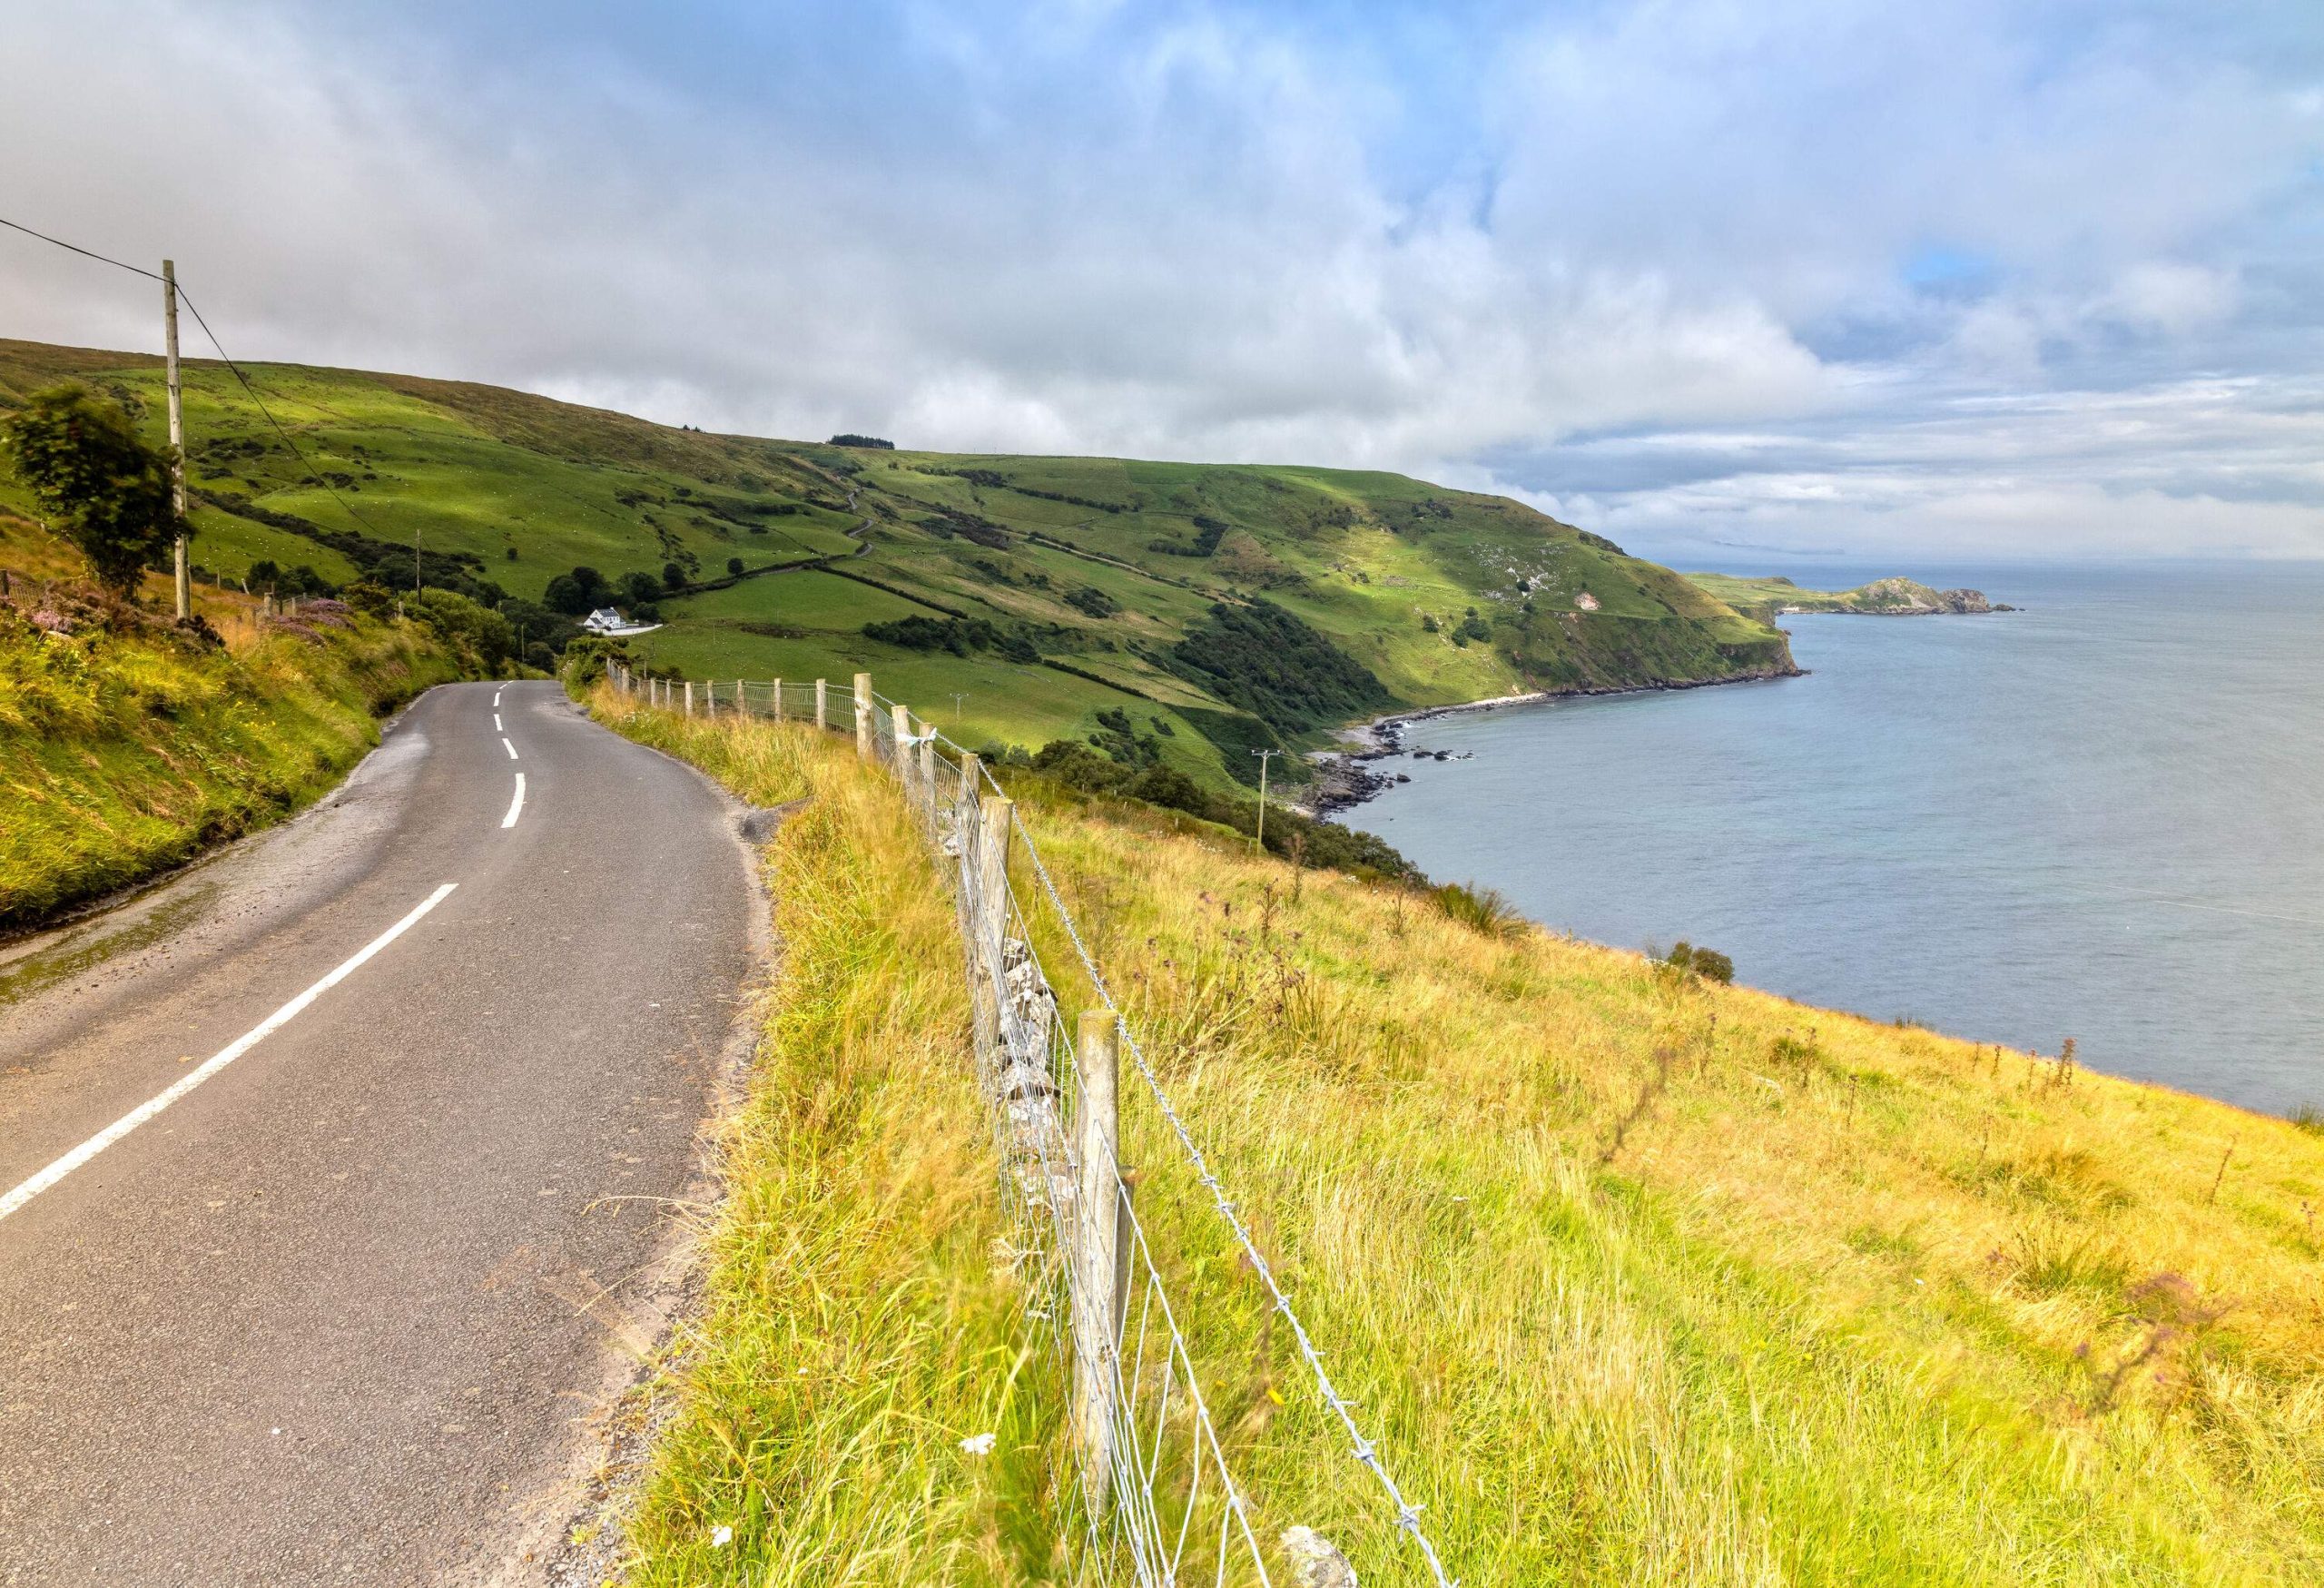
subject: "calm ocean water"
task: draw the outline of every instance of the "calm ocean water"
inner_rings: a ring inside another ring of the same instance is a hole
[[[1807,1001],[2054,1053],[2070,1035],[2088,1065],[2273,1111],[2324,1101],[2324,567],[2176,565],[2134,568],[1907,568],[1935,585],[1972,585],[2028,610],[1986,617],[1787,617],[1806,678],[1520,707],[1414,725],[1409,745],[1474,755],[1470,761],[1393,763],[1413,780],[1345,818],[1384,837],[1436,878],[1496,885],[1534,919],[1597,941],[1634,947],[1689,939],[1730,953],[1740,981]],[[1896,568],[1783,568],[1803,587],[1846,587]]]

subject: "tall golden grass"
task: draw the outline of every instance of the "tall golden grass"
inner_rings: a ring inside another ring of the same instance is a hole
[[[2284,1122],[2039,1057],[1805,1007],[1535,930],[1488,934],[1450,918],[1427,896],[1256,859],[1244,847],[1027,784],[1019,808],[1142,1041],[1453,1570],[1466,1583],[2278,1583],[2324,1580],[2324,1143]],[[795,1514],[783,1495],[857,1427],[887,1456],[893,1560],[868,1576],[839,1545],[778,1530],[783,1570],[734,1580],[803,1582],[1037,1579],[1041,1557],[999,1548],[1014,1505],[1039,1530],[1037,1428],[1019,1422],[1020,1483],[949,1458],[965,1406],[1039,1376],[1016,1367],[987,1253],[992,1208],[960,1032],[960,975],[949,914],[882,777],[810,745],[810,804],[776,847],[773,873],[787,951],[770,1030],[808,1057],[769,1060],[782,1100],[733,1165],[734,1197],[753,1207],[771,1176],[778,1216],[753,1215],[807,1313],[872,1376],[803,1411],[775,1413],[783,1356],[712,1403],[741,1458],[702,1432],[668,1445],[664,1476],[707,1465],[766,1518]],[[1241,1477],[1269,1524],[1313,1524],[1344,1546],[1367,1583],[1417,1581],[1415,1563],[1134,1080],[1125,1100],[1125,1153]],[[766,1294],[727,1278],[696,1349],[723,1350]],[[753,1466],[768,1450],[806,1452],[799,1469]],[[876,1170],[808,1175],[830,1153]]]
[[[806,731],[632,709],[601,691],[600,717],[642,741],[694,761],[755,804],[804,801],[764,851],[780,947],[778,970],[759,1009],[763,1031],[743,1101],[720,1137],[726,1195],[704,1233],[704,1307],[676,1343],[664,1384],[675,1401],[627,1540],[629,1581],[653,1584],[1010,1583],[1046,1579],[1059,1559],[1049,1508],[1057,1423],[1049,1376],[1022,1338],[1019,1297],[1003,1253],[990,1137],[974,1092],[953,910],[891,791],[853,764],[852,745]],[[981,1435],[994,1435],[989,1453],[962,1448]]]

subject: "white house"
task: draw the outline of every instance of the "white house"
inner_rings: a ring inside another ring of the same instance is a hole
[[[662,626],[655,624],[634,624],[626,622],[615,608],[607,607],[595,610],[583,619],[580,626],[586,633],[607,636],[625,636],[650,632]]]

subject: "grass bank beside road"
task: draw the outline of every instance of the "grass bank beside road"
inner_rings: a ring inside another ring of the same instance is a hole
[[[1019,807],[1147,1053],[1454,1574],[1468,1583],[2287,1583],[2324,1578],[2324,1141],[2290,1123],[2030,1055],[1806,1007],[1538,931],[1477,931],[1411,888],[1289,868],[1216,834],[1025,778]],[[950,908],[891,788],[837,736],[631,714],[615,725],[712,766],[762,800],[810,795],[770,852],[784,955],[752,1102],[729,1147],[730,1200],[714,1237],[712,1289],[635,1543],[638,1583],[1042,1581],[1058,1413],[1039,1362],[1016,1356],[1012,1295],[993,1263],[993,1172],[971,1084]],[[1126,1065],[1123,1151],[1233,1465],[1267,1537],[1297,1522],[1340,1543],[1366,1583],[1419,1581],[1408,1546]],[[1042,945],[1071,1009],[1063,944]],[[970,1457],[959,1440],[990,1430],[995,1455]]]
[[[781,962],[759,1011],[763,1031],[744,1100],[720,1139],[727,1194],[706,1233],[706,1299],[674,1354],[666,1385],[676,1399],[627,1540],[631,1583],[1014,1583],[1049,1580],[1055,1561],[1047,1496],[1056,1415],[1019,1334],[1019,1297],[1002,1253],[990,1135],[975,1095],[953,911],[892,791],[854,763],[852,742],[807,730],[635,709],[600,691],[598,718],[637,740],[694,762],[744,799],[767,806],[806,798],[764,851]],[[962,1449],[980,1434],[995,1435],[989,1454]]]
[[[36,620],[39,598],[21,581],[15,601],[0,601],[0,930],[26,925],[190,858],[204,847],[268,824],[323,793],[379,740],[378,715],[457,672],[456,663],[421,630],[324,609],[307,622],[277,625],[220,601],[208,606],[227,643],[206,646],[153,623],[81,613],[69,634],[47,632]]]

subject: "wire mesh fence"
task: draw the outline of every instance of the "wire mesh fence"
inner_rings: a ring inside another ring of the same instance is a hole
[[[853,735],[858,754],[891,772],[955,900],[970,994],[977,1079],[993,1131],[1009,1252],[1026,1297],[1027,1315],[1068,1389],[1069,1470],[1062,1475],[1078,1581],[1148,1585],[1290,1583],[1280,1546],[1268,1546],[1205,1394],[1202,1372],[1121,1163],[1119,1058],[1127,1050],[1137,1082],[1295,1343],[1320,1398],[1379,1487],[1383,1522],[1400,1530],[1423,1580],[1454,1588],[1419,1519],[1331,1378],[1304,1324],[1136,1039],[1013,802],[983,763],[858,676],[845,692],[816,681],[694,681],[652,678],[615,666],[614,687],[651,706],[694,715],[782,720]],[[1095,1003],[1068,1022],[1038,941],[1068,942]]]

